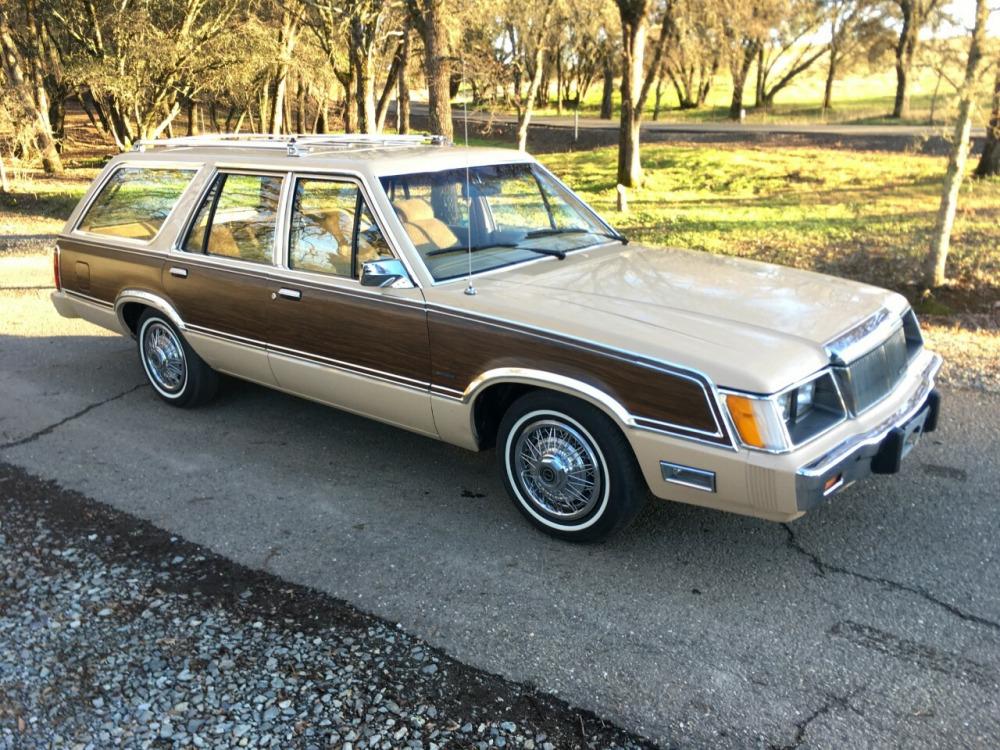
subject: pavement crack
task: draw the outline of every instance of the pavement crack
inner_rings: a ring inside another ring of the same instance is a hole
[[[60,427],[83,416],[93,410],[97,408],[122,398],[146,386],[145,381],[115,395],[91,404],[76,412],[27,436],[0,445],[0,451],[31,443],[53,432]]]
[[[807,558],[821,576],[831,573],[850,576],[871,583],[877,584],[893,590],[903,591],[915,595],[955,616],[964,621],[974,623],[1000,632],[1000,623],[978,615],[970,613],[953,604],[938,597],[925,589],[878,576],[873,576],[826,562],[816,554],[806,549],[797,538],[789,523],[782,524],[788,536],[787,543],[790,548]]]
[[[859,688],[843,696],[832,694],[828,695],[827,700],[811,713],[800,721],[795,724],[795,734],[792,744],[783,746],[773,746],[774,750],[793,750],[803,744],[810,725],[818,719],[828,714],[836,708],[855,710],[849,705],[850,700],[862,690]]]

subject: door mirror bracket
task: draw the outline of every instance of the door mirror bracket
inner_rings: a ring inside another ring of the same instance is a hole
[[[415,288],[404,265],[400,260],[390,257],[383,257],[375,260],[363,263],[360,279],[361,286],[403,289]]]

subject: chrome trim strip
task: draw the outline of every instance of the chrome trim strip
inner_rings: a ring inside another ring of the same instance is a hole
[[[126,289],[120,292],[115,301],[114,307],[123,331],[130,330],[122,314],[122,309],[127,302],[139,302],[155,308],[168,317],[173,324],[180,330],[185,330],[185,323],[170,303],[162,297],[142,290]]]
[[[899,409],[873,428],[864,433],[852,435],[830,450],[799,469],[797,475],[805,477],[819,477],[858,449],[881,442],[893,428],[909,420],[920,410],[934,386],[934,379],[943,362],[941,356],[931,352],[931,357],[918,376],[920,380],[918,386]]]
[[[360,374],[370,374],[381,379],[392,379],[415,385],[423,389],[429,389],[430,383],[422,380],[411,378],[393,373],[345,361],[314,354],[286,347],[268,344],[268,350],[280,354],[286,354],[302,359],[314,360],[318,363],[331,365],[346,370],[356,371]]]
[[[426,306],[429,313],[433,312],[443,315],[477,322],[518,333],[522,333],[543,339],[555,341],[580,349],[608,355],[621,361],[685,379],[695,383],[701,387],[717,430],[713,433],[693,428],[683,428],[697,433],[726,439],[727,435],[719,421],[722,411],[716,387],[707,376],[696,370],[657,360],[653,360],[637,353],[581,338],[568,338],[555,332],[528,325],[490,316],[469,315],[465,310],[435,303],[428,302]],[[710,398],[710,392],[715,398]]]
[[[433,393],[440,397],[458,400],[467,404],[473,403],[478,393],[490,385],[505,382],[512,382],[550,386],[581,395],[586,399],[603,407],[624,427],[654,432],[703,443],[714,447],[736,451],[736,447],[731,441],[725,443],[708,440],[698,434],[711,436],[709,433],[653,420],[647,420],[632,414],[619,402],[604,391],[582,381],[542,370],[512,367],[487,370],[472,381],[460,399],[447,394]],[[444,387],[432,385],[432,391]]]
[[[411,379],[387,373],[383,375],[375,374],[382,371],[373,370],[353,365],[336,360],[297,353],[291,350],[268,347],[268,355],[278,356],[322,366],[413,390],[421,393],[428,394],[427,384],[421,381],[415,381]]]
[[[188,323],[187,328],[193,332],[221,340],[244,345],[263,350],[267,348],[266,342],[225,332]]]
[[[57,290],[74,297],[77,297],[84,301],[107,308],[112,309],[116,306],[114,304],[95,297],[90,296],[74,290],[64,288],[60,290]]]
[[[716,476],[715,472],[661,460],[660,464],[662,477],[665,482],[712,493],[716,493]]]
[[[903,326],[903,315],[906,311],[894,311],[887,307],[883,307],[867,318],[836,335],[823,346],[832,364],[839,366],[848,365],[880,346],[894,334],[897,329]]]

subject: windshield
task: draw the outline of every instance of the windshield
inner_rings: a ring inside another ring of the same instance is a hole
[[[528,163],[470,167],[436,172],[381,177],[382,185],[404,228],[436,282],[465,276],[469,272],[470,257],[473,274],[549,255],[564,257],[565,253],[618,238],[608,227],[537,165]]]

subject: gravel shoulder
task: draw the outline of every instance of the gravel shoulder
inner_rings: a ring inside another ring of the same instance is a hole
[[[147,523],[5,464],[0,465],[0,684],[0,746],[25,748],[70,746],[91,747],[335,747],[354,748],[516,747],[545,749],[577,747],[641,748],[651,745],[559,700],[457,662],[393,625],[320,593],[234,563]]]

